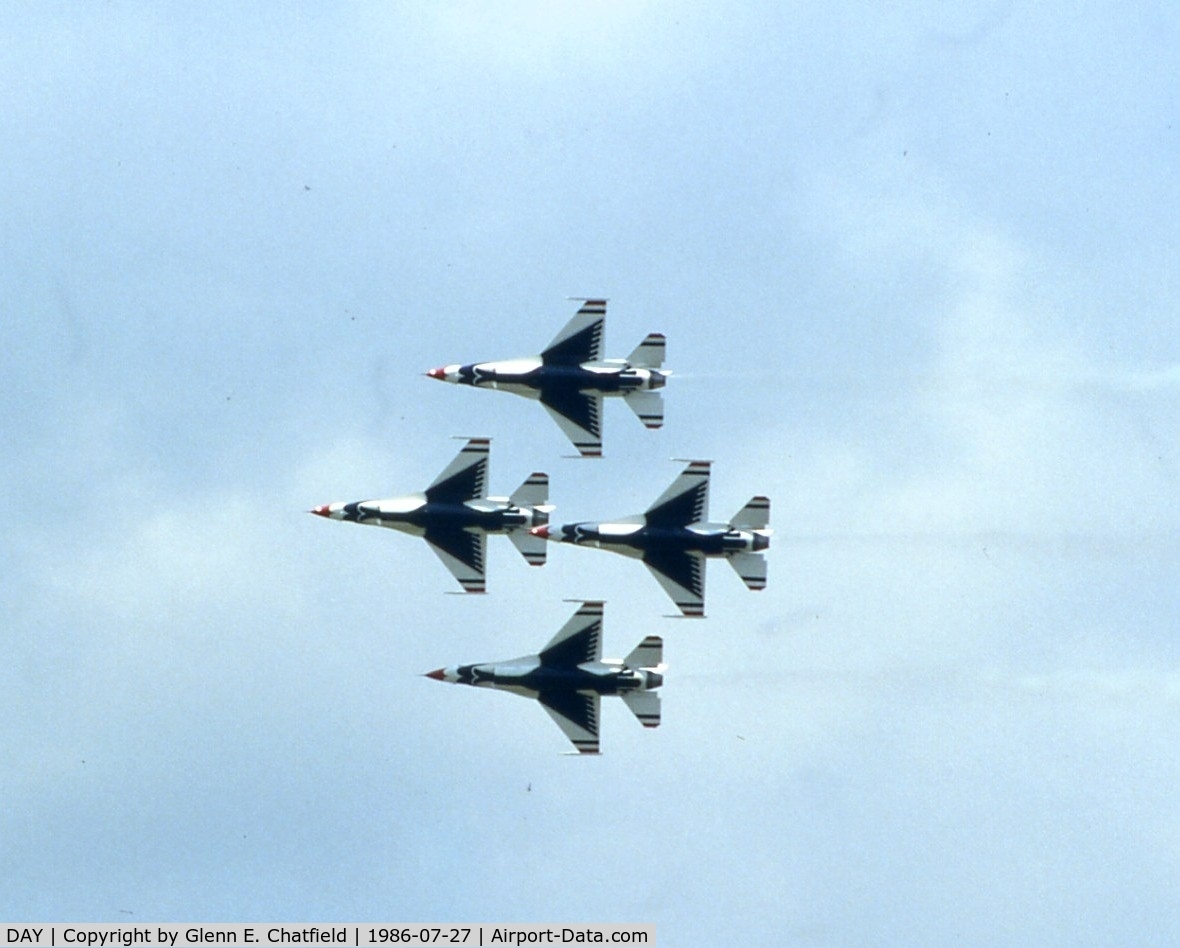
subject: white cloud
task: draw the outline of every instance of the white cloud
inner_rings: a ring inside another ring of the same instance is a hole
[[[559,70],[561,75],[601,76],[615,71],[633,53],[643,25],[649,26],[658,3],[619,0],[593,0],[586,2],[532,0],[507,6],[488,5],[477,0],[441,5],[435,11],[435,23],[450,55],[476,64],[492,63],[518,74],[543,75]],[[660,49],[648,50],[653,58],[661,58]]]
[[[922,199],[868,193],[852,187],[827,191],[828,214],[851,256],[876,269],[921,266],[944,285],[940,295],[923,299],[923,331],[934,357],[899,403],[898,430],[879,432],[884,440],[900,435],[917,450],[919,461],[907,475],[882,480],[876,457],[885,443],[819,447],[827,469],[816,481],[849,486],[850,472],[859,471],[863,484],[857,517],[883,531],[943,531],[958,534],[1000,530],[1028,534],[1081,532],[1134,533],[1176,526],[1180,510],[1167,499],[1176,488],[1173,448],[1165,436],[1179,407],[1168,397],[1178,378],[1175,366],[1132,368],[1104,364],[1092,340],[1076,336],[1062,304],[1073,288],[1045,284],[1053,279],[1034,251],[1016,244],[953,203],[928,192]],[[1157,397],[1134,404],[1118,398],[1120,389]]]
[[[1104,275],[1081,287],[1092,245],[1032,243],[1021,215],[1033,207],[1044,235],[1078,224],[1059,209],[1085,193],[1124,220],[1125,203],[1077,177],[1042,201],[1050,176],[1032,162],[1059,149],[1050,108],[1007,126],[1012,181],[978,182],[996,153],[979,149],[975,105],[1014,123],[988,71],[962,79],[956,50],[975,35],[973,14],[956,14],[960,40],[926,57],[910,24],[937,31],[938,11],[889,13],[848,40],[826,6],[789,37],[793,8],[716,15],[717,38],[655,5],[459,6],[402,15],[380,6],[330,30],[203,14],[196,35],[167,17],[161,45],[97,35],[82,62],[120,62],[118,75],[94,74],[85,110],[64,84],[26,107],[52,106],[56,133],[25,119],[14,180],[45,183],[43,154],[87,186],[87,207],[27,201],[23,217],[40,229],[17,270],[62,268],[59,221],[98,235],[111,225],[131,249],[171,244],[184,265],[164,268],[107,240],[76,301],[100,317],[111,277],[145,288],[172,322],[128,327],[129,345],[92,344],[100,378],[74,375],[64,402],[53,374],[10,481],[11,632],[4,642],[4,763],[18,789],[4,830],[23,841],[0,855],[19,914],[103,916],[134,891],[139,913],[210,914],[228,892],[238,916],[409,914],[593,917],[636,909],[680,942],[763,939],[767,911],[817,942],[922,941],[1066,943],[1121,905],[1133,927],[1173,913],[1176,809],[1174,632],[1176,353],[1118,358],[1097,331],[1136,351]],[[636,562],[556,547],[545,570],[529,570],[506,542],[491,542],[493,594],[465,598],[420,541],[307,517],[309,505],[423,487],[452,454],[444,437],[477,423],[497,440],[493,490],[508,489],[536,466],[551,472],[561,519],[641,510],[677,472],[666,457],[716,448],[715,513],[728,514],[756,491],[774,500],[770,590],[752,595],[722,563],[710,565],[708,621],[666,622],[667,597]],[[736,385],[672,384],[667,429],[654,436],[612,405],[609,458],[599,464],[557,461],[565,442],[537,406],[408,384],[374,405],[372,363],[398,378],[446,311],[510,354],[541,325],[522,315],[573,274],[649,301],[610,332],[668,331],[679,371],[747,364],[753,337],[776,363]],[[644,732],[617,702],[605,709],[605,756],[567,761],[560,732],[526,701],[427,683],[416,674],[446,662],[502,658],[534,649],[566,619],[570,594],[608,598],[607,650],[622,653],[648,630],[668,639],[664,726]],[[297,271],[311,294],[259,345],[238,329]],[[258,388],[226,414],[199,410],[212,383],[250,376]],[[249,302],[213,324],[199,285],[228,283]],[[604,830],[638,842],[643,856],[624,873],[600,847]],[[288,244],[295,203],[319,202],[312,240]],[[226,233],[224,250],[191,267],[192,235]],[[775,388],[781,364],[800,369],[791,394],[817,380],[804,407]],[[1116,261],[1168,236],[1136,221],[1135,243],[1111,248]],[[53,280],[8,278],[32,312]],[[340,293],[369,335],[334,333]],[[562,884],[569,851],[585,853],[583,885]],[[19,351],[32,379],[59,345]],[[922,129],[938,130],[941,156],[913,144]],[[166,346],[183,371],[146,371]],[[126,79],[161,79],[127,104]],[[187,75],[179,106],[154,94]],[[135,143],[139,171],[109,164]],[[1091,322],[1074,322],[1070,300],[1086,300]],[[128,201],[159,211],[127,220]],[[282,354],[289,335],[308,361]],[[609,115],[605,137],[581,134]]]
[[[259,529],[258,519],[276,520],[283,512],[270,511],[263,499],[231,494],[194,499],[172,498],[149,503],[145,517],[131,522],[126,536],[82,552],[74,563],[53,575],[53,585],[100,612],[127,620],[167,622],[213,607],[229,611],[251,606],[262,599],[295,616],[301,609],[301,590],[288,588],[282,544],[289,531],[277,529],[272,533]]]

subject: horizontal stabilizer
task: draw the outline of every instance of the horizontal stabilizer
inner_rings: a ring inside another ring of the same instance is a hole
[[[625,396],[624,401],[635,413],[646,427],[650,429],[657,429],[663,426],[664,420],[664,405],[662,396],[659,392],[650,390],[634,390]]]
[[[622,699],[644,727],[649,728],[658,727],[661,721],[661,709],[660,698],[657,693],[649,691],[629,691],[622,694]]]
[[[730,563],[749,589],[757,591],[765,589],[767,584],[767,564],[765,556],[759,553],[740,552],[732,555],[728,558]]]
[[[666,339],[662,333],[650,333],[645,338],[632,352],[627,359],[628,363],[634,367],[647,368],[661,368],[665,355]]]
[[[740,529],[755,530],[764,530],[769,526],[770,510],[770,499],[764,496],[755,496],[735,515],[731,522],[732,526]]]
[[[646,636],[631,652],[623,661],[626,666],[633,669],[654,668],[663,663],[663,641],[660,636]]]
[[[548,493],[549,481],[547,473],[533,472],[508,499],[512,504],[519,507],[536,507],[545,505],[548,501]]]
[[[547,558],[547,541],[541,537],[532,535],[527,529],[517,529],[507,534],[511,541],[524,557],[530,566],[544,566]]]

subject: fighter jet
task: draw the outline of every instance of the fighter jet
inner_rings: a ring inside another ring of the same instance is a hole
[[[648,334],[626,359],[606,359],[602,356],[606,300],[585,300],[576,314],[538,356],[502,361],[448,365],[426,372],[429,377],[458,384],[497,389],[540,400],[583,457],[596,458],[602,457],[602,397],[621,396],[647,428],[654,429],[663,426],[664,408],[661,394],[657,390],[665,385],[670,372],[661,368],[665,353],[665,336],[657,333]]]
[[[486,491],[490,444],[488,438],[472,438],[425,491],[389,499],[325,504],[309,512],[330,519],[387,527],[424,538],[467,593],[485,593],[486,538],[489,533],[506,534],[530,565],[541,566],[547,560],[545,539],[529,534],[529,528],[546,524],[553,507],[548,504],[548,474],[532,473],[510,497],[488,497]]]
[[[603,601],[586,601],[539,653],[500,662],[440,668],[425,675],[436,680],[500,689],[539,701],[581,754],[598,754],[600,697],[611,694],[620,696],[644,726],[652,729],[660,724],[660,700],[654,690],[663,684],[662,638],[647,635],[625,659],[602,659],[601,637]]]
[[[547,524],[533,528],[530,534],[566,543],[600,548],[641,559],[686,617],[704,617],[705,557],[726,557],[750,590],[765,589],[768,570],[763,552],[769,547],[771,531],[769,527],[770,501],[766,496],[755,496],[727,523],[707,522],[710,461],[691,461],[681,474],[645,513],[606,522],[583,522],[562,525],[556,532]]]

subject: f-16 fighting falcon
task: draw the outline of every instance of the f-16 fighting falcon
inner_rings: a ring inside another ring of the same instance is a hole
[[[389,499],[327,504],[311,509],[311,513],[332,519],[387,527],[424,538],[467,593],[485,593],[486,538],[489,533],[506,534],[530,565],[542,566],[546,559],[545,539],[530,534],[529,528],[547,523],[553,507],[548,504],[548,475],[533,472],[510,497],[487,497],[486,488],[490,443],[488,438],[472,438],[425,491]]]
[[[502,361],[448,365],[426,372],[429,377],[458,384],[497,389],[540,400],[583,457],[598,458],[602,456],[601,416],[603,396],[621,396],[647,427],[655,430],[663,425],[664,408],[661,394],[657,390],[665,385],[670,372],[661,368],[665,353],[665,336],[657,333],[648,334],[626,359],[606,359],[602,356],[606,300],[585,300],[576,314],[538,356]]]
[[[752,591],[766,588],[767,570],[763,552],[769,547],[771,531],[769,527],[770,501],[766,496],[755,496],[727,523],[707,522],[710,461],[693,461],[645,513],[606,522],[584,522],[561,525],[559,533],[544,524],[529,531],[534,536],[604,549],[641,559],[686,617],[704,617],[705,557],[725,557]]]
[[[540,653],[500,662],[446,667],[425,674],[437,680],[501,689],[539,701],[581,754],[598,754],[600,698],[605,695],[620,696],[645,727],[654,728],[660,724],[660,700],[654,690],[663,684],[662,638],[647,635],[624,660],[602,659],[601,632],[603,612],[602,601],[586,601]]]

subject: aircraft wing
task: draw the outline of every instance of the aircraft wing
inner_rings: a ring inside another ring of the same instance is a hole
[[[601,636],[603,611],[603,601],[585,601],[538,655],[544,666],[573,667],[586,662],[600,661],[602,654]]]
[[[698,551],[673,550],[647,550],[642,560],[683,614],[688,617],[704,617],[705,557]]]
[[[486,438],[471,438],[458,454],[425,491],[428,502],[442,502],[461,503],[485,497],[490,446],[490,440]]]
[[[705,520],[708,509],[708,493],[711,462],[706,460],[690,461],[686,468],[644,514],[648,526],[683,527]]]
[[[569,690],[552,690],[539,693],[537,699],[581,754],[599,754],[599,722],[600,696],[596,693],[586,693]]]
[[[423,535],[433,551],[456,578],[467,593],[486,593],[486,580],[485,569],[487,536],[485,532],[460,529],[428,529]]]
[[[602,457],[601,423],[602,409],[602,397],[599,393],[575,391],[547,391],[539,399],[583,457]]]
[[[540,357],[544,365],[566,365],[575,366],[587,362],[602,361],[603,338],[606,306],[606,300],[585,300],[573,318],[569,321],[542,352]]]

